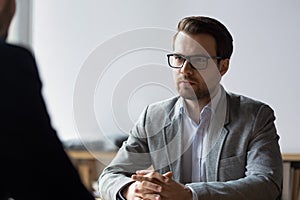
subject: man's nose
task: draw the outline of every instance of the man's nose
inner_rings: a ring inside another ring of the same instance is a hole
[[[193,69],[193,66],[192,65],[189,61],[185,60],[183,64],[182,68],[180,68],[180,72],[182,73],[191,74]]]

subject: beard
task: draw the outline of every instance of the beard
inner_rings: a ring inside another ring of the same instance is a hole
[[[194,87],[190,85],[186,86],[177,86],[177,90],[180,96],[184,98],[185,99],[192,100],[196,101],[195,100],[209,99],[211,98],[211,94],[209,90],[205,84],[201,86],[198,86]]]
[[[190,100],[196,101],[203,100],[211,100],[214,94],[219,83],[220,78],[217,76],[205,76],[204,74],[200,74],[200,76],[191,76],[187,74],[183,74],[181,75],[177,73],[174,73],[174,78],[176,87],[179,95],[185,99]]]

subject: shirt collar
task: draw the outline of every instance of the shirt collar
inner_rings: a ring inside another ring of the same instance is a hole
[[[210,107],[212,111],[212,113],[213,115],[216,111],[217,105],[218,105],[221,98],[221,88],[222,87],[218,86],[217,93],[208,104],[209,105],[206,105],[203,109],[203,111],[206,107]]]
[[[203,109],[207,109],[207,108],[211,109],[211,114],[215,114],[216,110],[216,108],[221,98],[221,86],[218,86],[217,93],[205,107],[201,110],[200,114],[201,116],[201,113],[205,110]],[[188,109],[186,109],[186,105],[184,100],[182,99],[180,107],[180,114],[187,114],[185,115],[189,116]]]

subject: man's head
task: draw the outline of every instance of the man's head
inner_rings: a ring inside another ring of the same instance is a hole
[[[216,54],[224,59],[226,58],[230,59],[231,56],[233,51],[233,39],[230,33],[224,25],[220,22],[215,19],[209,17],[199,16],[190,16],[192,17],[187,17],[182,19],[178,24],[177,31],[178,31],[176,35],[174,36],[174,40],[175,40],[179,32],[183,32],[189,35],[203,34],[207,34],[211,36],[215,39],[216,43]]]
[[[0,38],[5,39],[6,39],[11,21],[15,13],[16,5],[15,0],[0,0]]]
[[[174,72],[175,84],[180,95],[186,99],[197,100],[195,99],[209,101],[216,92],[221,78],[227,71],[229,66],[229,62],[233,49],[233,40],[231,35],[225,26],[218,21],[212,18],[200,16],[198,17],[193,16],[191,17],[187,17],[181,20],[178,24],[178,32],[175,34],[173,46],[174,50],[174,54],[169,56],[169,63],[171,67],[175,68]]]

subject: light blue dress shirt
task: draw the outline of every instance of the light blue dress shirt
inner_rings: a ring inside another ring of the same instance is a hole
[[[205,169],[206,169],[205,155],[202,154],[203,150],[203,142],[205,138],[208,133],[210,122],[214,115],[216,106],[219,102],[221,95],[221,88],[219,88],[217,94],[212,98],[211,102],[202,109],[200,113],[200,123],[198,124],[192,120],[189,116],[188,110],[186,108],[184,101],[182,107],[179,109],[183,116],[182,121],[184,139],[186,140],[185,144],[189,144],[190,146],[187,151],[183,155],[183,168],[186,169],[184,173],[184,183],[199,182],[206,182],[206,173]],[[197,194],[190,188],[193,193],[193,200],[197,200]]]

